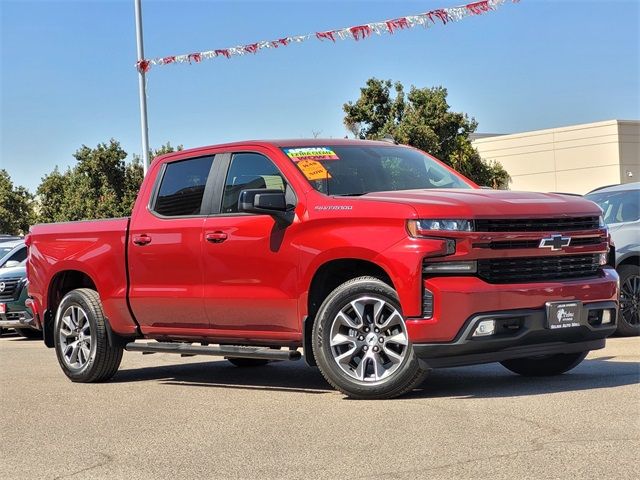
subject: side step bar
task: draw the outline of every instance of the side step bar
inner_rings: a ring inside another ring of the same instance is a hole
[[[204,355],[215,356],[272,360],[299,360],[302,356],[300,352],[296,350],[275,350],[268,347],[258,347],[236,346],[227,345],[221,346],[202,346],[185,343],[159,342],[145,343],[131,342],[125,345],[125,350],[134,352],[151,353],[163,353],[180,354],[184,356]]]

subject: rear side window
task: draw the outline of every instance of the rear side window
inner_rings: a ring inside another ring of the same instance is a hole
[[[238,212],[238,204],[240,192],[245,189],[275,189],[285,191],[285,182],[280,172],[270,159],[258,153],[237,153],[233,155],[226,179],[225,183],[221,213],[234,213]]]
[[[209,156],[179,161],[167,164],[158,192],[153,210],[157,213],[164,216],[189,216],[201,214],[202,202],[208,177],[213,161],[213,156]]]

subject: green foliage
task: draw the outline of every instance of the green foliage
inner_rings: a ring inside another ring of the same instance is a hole
[[[32,223],[34,218],[34,206],[33,197],[23,186],[14,186],[10,176],[6,170],[2,169],[0,172],[0,233],[14,235],[24,234],[28,232],[29,227]]]
[[[422,88],[411,87],[407,95],[401,83],[369,78],[357,101],[344,104],[344,125],[355,137],[363,139],[380,139],[390,135],[400,143],[411,145],[437,157],[480,185],[485,185],[497,188],[507,188],[510,179],[508,174],[499,163],[488,163],[483,161],[469,139],[469,135],[477,130],[477,122],[463,113],[452,112],[447,101],[447,91],[444,87]]]
[[[125,162],[127,155],[118,142],[112,139],[107,143],[102,143],[93,148],[83,145],[74,155],[78,164],[62,173],[56,168],[49,174],[45,176],[37,190],[37,197],[40,204],[38,221],[43,223],[129,216],[143,179],[142,161],[135,155],[130,163]],[[151,159],[158,155],[176,151],[168,142],[158,149],[149,153]],[[182,150],[180,145],[177,150]]]

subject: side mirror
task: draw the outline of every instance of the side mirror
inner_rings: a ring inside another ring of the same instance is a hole
[[[16,267],[20,265],[20,262],[15,260],[9,260],[4,264],[3,268],[11,268]]]
[[[287,208],[287,203],[284,192],[280,190],[266,189],[248,189],[240,191],[238,210],[241,212],[272,215],[279,223],[289,225],[293,222],[294,214],[293,210]]]

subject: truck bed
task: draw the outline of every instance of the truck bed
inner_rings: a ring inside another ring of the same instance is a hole
[[[129,218],[110,219],[49,224],[42,224],[32,227],[28,242],[30,259],[28,266],[29,289],[30,295],[38,301],[44,314],[49,307],[50,302],[57,302],[46,290],[48,285],[59,297],[64,290],[59,288],[71,276],[84,275],[100,294],[104,310],[112,328],[116,333],[127,334],[135,333],[136,325],[129,311],[127,304],[128,277],[126,263],[127,259],[126,250]]]

